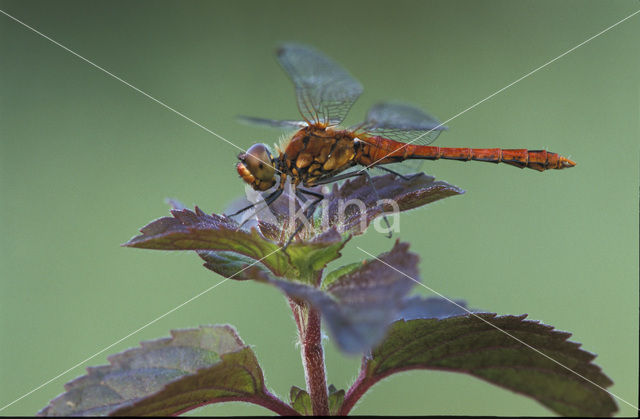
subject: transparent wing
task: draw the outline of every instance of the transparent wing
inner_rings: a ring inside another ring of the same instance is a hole
[[[433,142],[447,127],[442,125],[437,119],[418,108],[411,105],[388,102],[375,104],[367,113],[365,121],[361,127],[370,134],[377,135],[398,141],[410,143],[418,145],[427,145]]]
[[[321,53],[310,47],[297,44],[286,44],[278,49],[277,54],[278,60],[293,82],[295,86],[299,111],[308,123],[322,123],[333,125],[341,123],[354,103],[362,92],[363,88],[346,70]]]
[[[368,112],[364,123],[358,128],[365,131],[369,134],[381,136],[396,141],[418,145],[427,145],[432,143],[447,127],[443,125],[434,117],[414,106],[406,104],[389,102],[375,104]],[[402,174],[412,174],[420,171],[425,160],[407,160],[402,162],[389,165],[388,168]],[[383,174],[382,169],[370,168],[377,174]]]
[[[264,118],[245,116],[241,115],[236,118],[242,122],[253,125],[267,126],[275,128],[302,128],[308,125],[305,121],[285,120],[276,120]]]

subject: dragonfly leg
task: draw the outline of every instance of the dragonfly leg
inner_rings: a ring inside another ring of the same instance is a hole
[[[278,188],[277,190],[272,193],[264,199],[266,205],[265,208],[272,204],[284,191],[282,188]],[[226,216],[228,217],[232,217],[236,216],[245,211],[255,207],[261,203],[257,202],[247,206],[239,210],[232,214]],[[256,215],[257,213],[259,211],[256,211]]]
[[[321,194],[316,192],[298,188],[296,191],[296,193],[300,193],[299,197],[303,197],[304,195],[301,194],[306,194],[314,197],[321,200],[324,199],[324,195]]]
[[[314,197],[315,199],[313,201],[305,211],[304,217],[308,219],[308,218],[312,217],[318,204],[324,199],[324,195],[311,191],[300,189],[296,189],[295,193],[300,199],[303,203],[307,202],[307,198],[302,194],[306,194]],[[285,250],[289,246],[293,239],[302,229],[304,225],[304,222],[302,222],[291,235],[281,250]]]
[[[274,202],[282,193],[282,190],[280,190],[280,193],[274,193],[268,196],[265,200],[265,204],[258,208],[259,202],[254,205],[256,209],[253,215],[253,216],[257,216],[259,213],[268,208],[269,208],[270,204]],[[248,222],[254,217],[247,217],[240,225],[241,228],[243,226]]]
[[[327,184],[332,183],[352,177],[359,176],[363,176],[364,174],[363,172],[357,171],[356,172],[352,172],[335,176],[325,179],[320,180],[313,183],[313,186],[315,186]],[[304,191],[304,193],[308,193],[310,194],[313,192],[309,191]]]
[[[395,175],[406,181],[412,180],[413,179],[418,176],[422,173],[416,173],[410,176],[404,175],[395,171],[391,169],[389,169],[381,165],[375,167],[379,169]]]

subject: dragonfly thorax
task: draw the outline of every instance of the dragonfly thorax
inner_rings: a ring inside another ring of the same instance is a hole
[[[256,143],[248,149],[246,153],[242,153],[238,155],[239,161],[236,166],[237,171],[244,181],[250,185],[256,190],[260,191],[264,191],[274,186],[276,182],[276,178],[275,174],[276,170],[275,166],[276,164],[267,146],[261,143]]]

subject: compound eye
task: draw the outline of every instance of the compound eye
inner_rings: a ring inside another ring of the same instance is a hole
[[[273,166],[273,160],[268,148],[265,144],[257,143],[250,147],[244,157],[244,163],[253,176],[263,181],[271,181],[275,175],[275,170]]]

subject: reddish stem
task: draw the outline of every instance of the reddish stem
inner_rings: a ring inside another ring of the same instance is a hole
[[[260,403],[255,403],[269,409],[282,416],[298,416],[300,415],[297,411],[277,397],[265,389],[264,391],[266,398],[262,398]]]
[[[173,414],[170,416],[179,416],[191,410],[210,404],[234,401],[252,403],[266,408],[282,416],[298,416],[300,415],[296,410],[265,389],[263,391],[264,395],[258,396],[253,395],[245,397],[239,396],[223,397],[208,401],[195,405],[189,407]]]
[[[325,416],[329,415],[328,394],[326,379],[323,349],[321,339],[321,317],[318,311],[306,305],[290,300],[290,304],[297,324],[301,345],[301,350],[307,388],[311,401],[313,414],[317,416],[321,415]]]
[[[340,416],[346,416],[351,410],[362,396],[376,381],[367,380],[366,367],[364,360],[362,366],[359,376],[350,388],[345,396],[344,400],[337,414]]]

